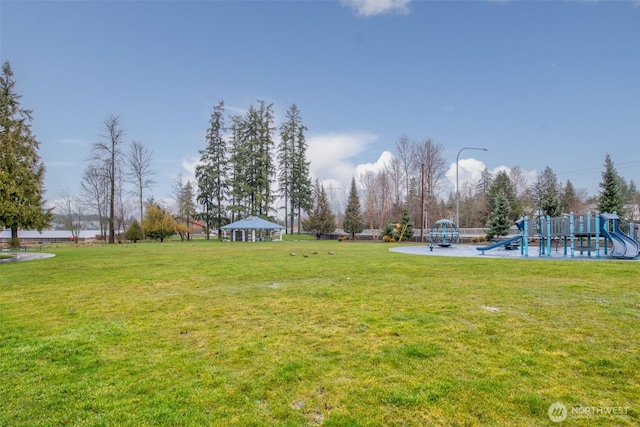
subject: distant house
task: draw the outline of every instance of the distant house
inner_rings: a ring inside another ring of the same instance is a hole
[[[628,204],[624,206],[628,217],[629,218],[634,221],[640,221],[640,204]]]
[[[176,222],[181,223],[186,223],[189,229],[189,232],[195,234],[200,234],[205,233],[205,229],[206,227],[204,222],[195,219],[191,217],[188,218],[188,224],[185,219],[180,216],[175,216],[174,218]]]
[[[635,222],[640,220],[640,204],[625,204],[624,207],[627,220],[628,219]],[[593,212],[598,210],[597,204],[593,203],[586,206],[586,209]]]
[[[276,240],[282,241],[282,232],[285,228],[284,226],[268,221],[258,217],[250,217],[221,227],[223,234],[223,239],[234,241],[269,241],[274,240],[274,234],[277,233],[278,235]]]

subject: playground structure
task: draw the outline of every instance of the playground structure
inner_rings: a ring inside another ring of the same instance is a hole
[[[620,217],[615,213],[592,214],[589,212],[584,215],[575,215],[571,213],[567,216],[552,218],[548,216],[541,216],[535,219],[528,217],[524,217],[515,222],[521,234],[476,249],[482,252],[503,246],[507,249],[514,249],[519,245],[522,256],[529,257],[529,244],[534,237],[539,241],[539,256],[551,256],[553,243],[557,253],[561,243],[564,256],[575,257],[577,251],[581,256],[586,252],[590,258],[594,253],[596,258],[600,258],[602,253],[608,254],[609,247],[608,242],[612,243],[610,257],[622,259],[631,259],[637,257],[640,251],[640,246],[634,236],[635,225],[631,222],[629,226],[630,234],[626,235],[620,228]]]
[[[429,247],[432,252],[434,246],[447,247],[454,245],[458,241],[459,235],[459,227],[452,221],[444,219],[436,221],[430,230],[429,235]]]

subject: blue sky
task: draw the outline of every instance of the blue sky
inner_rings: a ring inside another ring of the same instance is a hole
[[[378,167],[403,134],[412,139],[430,138],[444,145],[454,188],[456,155],[461,147],[487,147],[489,152],[464,151],[460,158],[460,182],[477,178],[481,169],[519,165],[533,176],[549,165],[563,182],[569,179],[577,186],[597,195],[605,154],[610,153],[620,175],[640,183],[640,1],[422,1],[400,0],[309,1],[118,1],[4,1],[0,2],[0,59],[11,61],[23,107],[34,110],[33,130],[41,142],[40,154],[48,169],[45,184],[48,200],[59,198],[63,190],[76,194],[92,143],[98,140],[103,120],[110,114],[120,115],[127,143],[135,138],[153,150],[157,185],[151,190],[157,199],[170,196],[176,174],[189,174],[205,144],[204,135],[213,106],[224,99],[228,113],[237,114],[261,100],[274,104],[278,125],[291,104],[296,103],[308,128],[309,156],[313,176],[346,189],[356,170]]]

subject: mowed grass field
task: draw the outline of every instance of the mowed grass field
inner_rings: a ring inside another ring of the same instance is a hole
[[[547,414],[550,404],[560,402],[569,410],[564,425],[640,425],[640,263],[620,261],[595,262],[429,257],[392,253],[388,244],[324,241],[229,243],[199,241],[94,247],[52,247],[55,258],[0,265],[0,426],[102,425],[107,426],[302,425],[349,426],[451,426],[554,425]]]

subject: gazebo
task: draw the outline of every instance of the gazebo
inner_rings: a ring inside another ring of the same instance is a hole
[[[284,226],[268,221],[258,217],[249,217],[221,227],[224,239],[234,241],[269,241],[273,240],[273,232],[277,230],[279,235],[277,240],[282,241],[282,232],[285,228]],[[227,237],[227,232],[230,232],[230,238]]]

